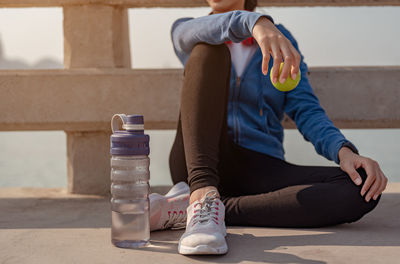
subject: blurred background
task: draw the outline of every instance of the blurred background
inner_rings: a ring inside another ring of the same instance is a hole
[[[276,22],[284,25],[295,37],[309,67],[318,66],[377,66],[400,65],[400,53],[398,49],[400,45],[399,29],[400,23],[400,7],[270,7],[258,8],[259,12],[270,14]],[[18,9],[0,9],[0,69],[38,69],[63,68],[63,17],[61,8],[40,8]],[[22,186],[27,187],[67,187],[66,150],[66,137],[64,131],[46,131],[44,132],[0,132],[0,187]],[[209,8],[141,8],[129,10],[131,56],[133,68],[182,68],[174,53],[170,38],[170,27],[176,19],[187,16],[196,17],[209,14]],[[393,182],[400,182],[400,174],[397,170],[400,153],[400,129],[342,129],[343,134],[358,147],[362,155],[370,157],[378,161],[389,180]],[[175,134],[175,130],[147,130],[150,137],[151,180],[149,184],[157,185],[171,184],[168,163],[168,156]],[[286,129],[284,141],[287,161],[304,165],[336,165],[317,154],[312,145],[304,140],[297,130]]]

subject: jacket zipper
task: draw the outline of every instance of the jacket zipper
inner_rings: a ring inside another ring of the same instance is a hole
[[[234,118],[235,122],[235,138],[237,145],[239,142],[239,136],[238,131],[239,123],[237,115],[238,113],[238,96],[239,92],[240,82],[241,81],[240,76],[238,76],[236,77],[235,96],[235,114]]]
[[[241,80],[241,76],[236,76],[236,80],[235,92],[232,100],[233,102],[233,106],[234,130],[234,139],[238,145],[239,141],[239,133],[238,129],[239,125],[239,121],[237,116],[238,110],[238,104],[239,99],[238,98]],[[249,71],[251,65],[255,60],[258,52],[262,52],[260,48],[253,54],[246,68],[242,74],[242,78],[243,77],[247,74],[247,71]],[[232,65],[233,71],[236,75],[236,71],[234,65]]]

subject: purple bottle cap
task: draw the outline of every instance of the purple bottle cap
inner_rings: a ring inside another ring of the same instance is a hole
[[[111,123],[111,127],[113,132],[110,139],[111,146],[110,151],[111,155],[149,155],[150,152],[149,147],[149,135],[144,134],[144,120],[143,115],[133,115],[117,114],[112,117]],[[122,131],[120,128],[120,124],[122,120]]]

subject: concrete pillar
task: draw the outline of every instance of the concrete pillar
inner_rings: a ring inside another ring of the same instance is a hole
[[[110,144],[110,132],[94,131],[96,132],[66,132],[67,136],[67,163],[68,191],[69,193],[90,194],[108,194],[110,189],[110,156],[109,152]]]
[[[64,32],[64,67],[69,69],[76,68],[131,68],[130,59],[128,13],[127,8],[97,4],[85,5],[67,6],[63,7],[64,21],[63,20]],[[68,190],[70,193],[93,194],[107,194],[110,189],[110,166],[109,143],[110,131],[82,132],[67,131],[67,152],[68,162],[67,166],[68,182]],[[88,103],[94,104],[97,102],[89,102]]]
[[[63,8],[64,20],[63,19],[64,35],[64,64],[65,68],[118,68],[122,67],[131,68],[130,60],[129,37],[128,14],[126,8],[102,5],[78,5],[76,6],[67,6]]]

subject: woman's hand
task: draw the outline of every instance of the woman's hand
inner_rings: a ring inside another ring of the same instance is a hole
[[[378,163],[372,159],[355,154],[350,149],[346,147],[342,147],[339,151],[338,157],[339,155],[340,165],[341,169],[347,173],[356,185],[361,185],[362,180],[356,169],[363,167],[367,174],[367,178],[365,181],[361,190],[361,197],[368,191],[365,199],[368,203],[372,196],[374,200],[383,192],[386,187],[388,179],[385,176],[381,170]]]
[[[270,58],[270,53],[272,54],[274,63],[273,62],[272,83],[277,83],[281,61],[282,63],[284,58],[284,63],[280,77],[280,82],[283,83],[289,75],[290,69],[292,78],[294,81],[299,71],[299,66],[301,61],[301,57],[297,50],[293,46],[291,42],[281,33],[269,19],[265,17],[260,17],[253,28],[252,35],[260,47],[263,54],[262,71],[265,76],[268,72],[268,66]]]

